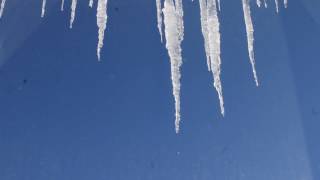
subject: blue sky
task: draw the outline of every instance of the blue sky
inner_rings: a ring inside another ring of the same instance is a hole
[[[75,179],[79,180],[166,179],[172,180],[217,179],[274,180],[293,179],[320,179],[318,135],[320,108],[318,103],[320,88],[317,78],[319,74],[319,28],[320,16],[315,12],[320,3],[312,5],[313,1],[290,0],[288,9],[281,9],[277,16],[272,3],[268,9],[259,9],[251,4],[255,31],[256,66],[261,85],[258,89],[254,83],[248,58],[241,2],[222,2],[221,24],[222,42],[222,77],[226,114],[224,118],[220,115],[218,99],[213,87],[211,74],[207,70],[200,25],[199,2],[184,1],[185,17],[185,39],[182,44],[183,50],[181,105],[181,133],[176,135],[174,129],[174,104],[171,90],[169,58],[157,32],[155,2],[146,0],[128,1],[113,1],[109,0],[109,18],[101,62],[97,62],[96,53],[97,30],[94,10],[87,8],[87,2],[80,2],[73,30],[68,29],[69,11],[59,12],[60,3],[56,2],[48,5],[46,19],[40,19],[41,3],[25,3],[14,13],[18,1],[9,2],[1,23],[0,38],[3,64],[0,69],[0,179],[9,180]]]

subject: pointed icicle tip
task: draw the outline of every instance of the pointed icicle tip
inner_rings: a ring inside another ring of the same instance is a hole
[[[256,86],[260,86],[259,85],[258,79],[255,67],[254,47],[254,29],[251,17],[251,14],[249,0],[242,0],[243,10],[244,14],[245,28],[246,26],[247,40],[249,57],[252,68],[253,73]]]
[[[181,119],[180,114],[176,114],[175,128],[176,135],[177,134],[179,134],[180,130],[180,125]]]

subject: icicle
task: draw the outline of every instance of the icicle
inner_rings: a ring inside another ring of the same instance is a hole
[[[157,14],[157,22],[158,30],[160,34],[161,42],[163,42],[163,32],[162,28],[163,24],[162,14],[161,7],[161,0],[156,0]]]
[[[63,11],[64,11],[64,0],[61,1],[61,6],[60,10]]]
[[[207,66],[209,71],[211,71],[211,67],[210,60],[209,52],[208,35],[207,18],[207,5],[206,1],[208,0],[199,0],[200,8],[201,24],[201,28],[204,39],[204,44],[206,56],[207,62]]]
[[[288,0],[284,0],[284,7],[287,8],[288,6]]]
[[[93,6],[93,0],[90,0],[89,3],[89,7],[92,8]]]
[[[164,9],[163,9],[165,29],[166,45],[170,59],[171,67],[171,76],[173,88],[173,93],[175,101],[175,129],[177,134],[179,132],[181,115],[180,114],[180,79],[181,77],[180,68],[182,64],[181,45],[182,40],[183,42],[184,27],[183,22],[183,18],[182,1],[180,0],[175,1],[175,6],[173,0],[165,0],[164,5]]]
[[[277,14],[279,11],[279,4],[278,0],[275,0],[276,10]]]
[[[212,72],[214,80],[214,86],[218,94],[219,98],[221,114],[224,115],[224,105],[220,75],[221,73],[221,63],[220,52],[221,54],[220,46],[221,48],[220,41],[220,25],[218,17],[217,7],[216,0],[199,0],[201,16],[201,21],[202,31],[205,43],[205,48],[207,60],[208,69]]]
[[[107,0],[98,0],[97,13],[97,25],[99,29],[98,32],[98,37],[97,54],[98,59],[100,62],[100,53],[101,49],[103,46],[104,35],[107,24]]]
[[[2,0],[0,10],[0,18],[1,18],[3,14],[6,1],[7,0]]]
[[[254,49],[254,32],[253,23],[252,23],[250,7],[249,0],[242,0],[242,1],[244,16],[245,23],[247,35],[248,47],[249,56],[252,67],[254,77],[256,85],[258,86],[259,85],[256,71],[255,66]]]
[[[43,0],[42,2],[42,6],[41,17],[43,18],[45,14],[46,2],[46,0]]]
[[[220,75],[221,71],[221,64],[220,51],[221,53],[220,46],[220,25],[218,17],[216,2],[215,0],[211,0],[207,1],[207,8],[208,22],[207,20],[209,47],[211,70],[213,74],[214,80],[214,86],[218,94],[219,98],[221,113],[223,116],[224,114],[224,106],[222,90]]]
[[[72,0],[71,9],[71,13],[70,24],[69,28],[70,26],[70,30],[73,26],[73,24],[75,17],[76,10],[77,4],[77,0]]]
[[[256,0],[256,3],[258,7],[261,7],[261,0]]]
[[[176,114],[176,122],[175,120],[176,133],[178,133],[180,129],[180,123],[181,119],[180,110],[180,88],[181,84],[180,81],[181,75],[180,68],[182,64],[182,56],[181,51],[182,53],[181,44],[184,38],[184,27],[183,14],[184,16],[182,0],[175,0],[174,2],[175,4],[177,24],[178,40],[175,42],[178,43],[178,49],[175,49],[179,51],[180,52],[176,54],[180,56],[179,57],[174,66],[178,65],[178,67],[174,67],[175,75],[174,74],[175,78],[174,79],[176,86],[177,87],[173,88],[177,90],[174,90],[179,92],[175,92],[175,96],[176,104],[175,102]]]

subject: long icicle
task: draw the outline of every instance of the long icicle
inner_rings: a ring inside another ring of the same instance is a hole
[[[43,18],[45,14],[46,2],[46,0],[43,0],[42,2],[42,6],[41,17]]]
[[[201,17],[201,22],[202,32],[204,39],[204,44],[206,53],[208,69],[212,72],[214,80],[214,86],[218,94],[220,105],[221,114],[224,115],[224,102],[223,98],[221,81],[220,77],[221,71],[221,62],[220,53],[221,55],[220,25],[218,15],[218,10],[216,0],[199,0]]]
[[[97,53],[98,61],[100,61],[101,53],[101,48],[103,47],[104,35],[107,25],[107,2],[109,1],[105,0],[98,0],[97,13],[97,25],[99,30],[98,31],[98,38]]]
[[[179,47],[177,50],[179,51],[178,55],[180,56],[177,61],[176,65],[178,65],[179,66],[174,68],[176,68],[176,72],[175,83],[180,85],[176,85],[176,86],[180,86],[174,90],[179,92],[175,92],[176,100],[175,109],[176,107],[176,119],[175,124],[176,128],[176,133],[179,133],[180,127],[181,116],[180,111],[180,90],[181,84],[180,80],[181,76],[181,71],[180,69],[182,65],[182,51],[181,44],[184,38],[184,25],[183,16],[184,16],[182,0],[175,0],[175,4],[177,16],[178,28],[178,40],[177,40]]]
[[[252,23],[250,7],[249,0],[242,0],[243,9],[244,15],[245,24],[247,36],[248,49],[250,61],[252,66],[253,73],[256,85],[256,86],[260,86],[259,85],[258,79],[255,67],[254,49],[254,32],[253,23]]]
[[[163,42],[163,28],[162,30],[163,24],[162,13],[161,0],[156,0],[157,14],[157,23],[158,29],[160,36],[161,42]]]
[[[180,81],[181,75],[180,68],[182,64],[181,45],[182,40],[183,42],[183,20],[182,1],[179,0],[174,3],[173,0],[165,0],[164,5],[164,9],[163,9],[165,29],[166,45],[170,59],[171,67],[171,77],[173,88],[173,93],[175,101],[175,129],[176,133],[179,133],[181,116],[180,113],[180,85],[181,87]]]

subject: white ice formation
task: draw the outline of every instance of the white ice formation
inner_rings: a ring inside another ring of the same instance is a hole
[[[77,5],[77,0],[72,0],[71,9],[71,13],[70,24],[69,28],[70,26],[70,30],[73,26],[73,24],[75,17]]]
[[[181,85],[180,81],[181,75],[180,68],[182,64],[182,54],[181,43],[183,40],[184,34],[183,11],[182,4],[182,0],[165,0],[163,12],[164,18],[165,29],[166,45],[170,59],[171,67],[171,77],[173,88],[173,92],[175,103],[175,129],[178,134],[180,127],[180,122],[181,118],[180,111],[180,89]]]
[[[200,7],[201,25],[202,32],[204,39],[204,45],[206,54],[208,70],[212,72],[214,80],[214,86],[218,94],[220,105],[221,114],[224,115],[224,102],[223,98],[221,81],[220,77],[221,71],[221,59],[220,55],[221,51],[220,49],[221,45],[220,44],[221,40],[220,35],[220,25],[218,15],[218,11],[216,0],[199,0]]]
[[[243,9],[245,26],[246,27],[247,39],[248,49],[250,62],[252,66],[252,68],[254,79],[257,87],[259,84],[255,66],[254,47],[254,29],[252,20],[251,15],[249,0],[242,0]]]
[[[108,19],[107,12],[107,4],[108,0],[98,0],[97,11],[97,19],[98,33],[98,37],[97,54],[98,59],[100,62],[101,53],[101,49],[103,46],[104,36],[107,25],[107,17]]]
[[[177,134],[180,129],[180,122],[181,118],[180,111],[181,67],[183,62],[182,59],[182,51],[181,44],[184,38],[184,14],[182,0],[155,0],[156,8],[157,26],[160,36],[161,42],[163,42],[165,36],[165,44],[169,55],[171,70],[171,77],[173,89],[173,94],[175,105],[175,128]],[[221,72],[221,39],[219,15],[221,8],[220,0],[199,0],[201,28],[204,41],[204,46],[208,70],[212,73],[213,79],[213,84],[218,94],[221,114],[225,115],[221,80],[220,76]],[[246,33],[249,58],[252,68],[254,80],[257,86],[259,85],[255,64],[254,45],[254,29],[250,6],[250,0],[242,0],[242,4]],[[101,50],[103,46],[105,33],[107,26],[108,15],[107,11],[108,0],[97,0],[97,9],[96,18],[98,29],[97,57],[100,62],[101,56]],[[76,16],[77,0],[71,0],[71,7],[70,28],[72,28]],[[267,9],[267,0],[255,0],[256,5],[259,7],[263,6]],[[46,7],[46,0],[42,0],[41,13],[41,17],[45,17]],[[0,11],[0,18],[2,17],[6,4],[6,0],[1,0]],[[279,13],[279,0],[275,0],[276,13]],[[65,0],[61,0],[60,10],[63,11],[64,9]],[[89,7],[94,7],[94,0],[89,0]],[[283,0],[283,4],[286,9],[288,5],[288,0]]]

